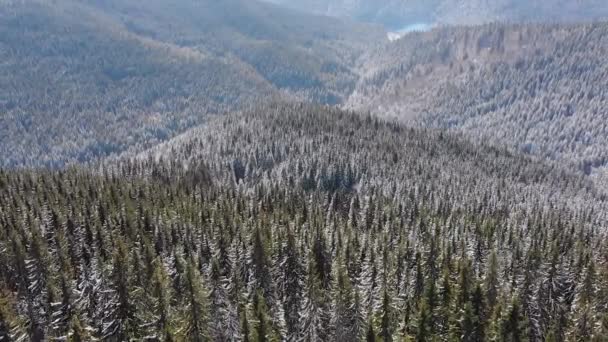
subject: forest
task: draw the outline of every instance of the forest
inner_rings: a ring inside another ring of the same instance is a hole
[[[437,29],[432,32],[411,34],[385,47],[379,52],[368,53],[362,60],[366,72],[344,106],[349,109],[368,110],[380,116],[398,119],[412,126],[440,128],[463,133],[475,141],[504,146],[542,157],[591,176],[605,188],[608,183],[607,162],[608,117],[606,113],[608,69],[605,60],[608,44],[608,24],[604,22],[580,24],[530,24],[514,25],[492,24],[481,26],[456,28],[450,27]]]
[[[74,167],[62,170],[0,171],[0,341],[578,341],[606,341],[608,337],[608,244],[606,195],[584,176],[509,150],[472,143],[457,134],[406,127],[400,124],[325,106],[275,103],[218,118],[165,144],[136,155],[131,154],[85,167]]]
[[[608,22],[596,21],[608,13],[605,0],[465,0],[312,0],[304,2],[295,0],[0,0],[0,342],[183,342],[318,342],[427,342],[608,342],[608,62]],[[392,30],[419,23],[430,31],[408,33],[397,39]]]
[[[291,12],[275,6],[254,4],[247,0],[180,0],[170,4],[165,1],[107,0],[57,0],[52,3],[42,0],[17,1],[0,0],[0,158],[2,167],[42,167],[60,168],[66,165],[89,161],[132,149],[141,150],[155,145],[202,123],[209,117],[250,106],[262,99],[279,97],[333,104],[339,103],[354,87],[357,79],[350,66],[369,43],[385,38],[382,30],[361,24]]]
[[[347,17],[366,22],[380,23],[393,31],[417,23],[427,23],[437,25],[462,25],[467,26],[485,24],[493,22],[519,23],[524,22],[578,22],[605,19],[608,14],[608,6],[604,0],[580,0],[576,1],[562,0],[496,0],[492,1],[482,0],[263,0],[304,11],[338,17]]]

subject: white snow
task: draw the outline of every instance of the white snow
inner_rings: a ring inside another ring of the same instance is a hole
[[[418,22],[403,26],[401,29],[387,33],[387,38],[388,36],[389,41],[393,41],[397,40],[401,38],[407,34],[413,32],[423,32],[431,30],[435,26],[429,23],[423,22]]]

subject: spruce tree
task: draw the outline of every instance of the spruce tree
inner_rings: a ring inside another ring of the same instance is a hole
[[[575,290],[575,296],[572,308],[572,324],[567,335],[569,340],[578,340],[589,341],[593,335],[593,331],[596,320],[593,304],[593,300],[596,296],[597,286],[596,272],[593,260],[590,260],[582,276],[582,284]]]
[[[29,338],[27,322],[24,318],[20,317],[15,310],[15,303],[14,298],[10,292],[0,288],[0,341],[5,342],[24,342],[30,340]]]
[[[116,243],[116,248],[112,258],[112,268],[110,277],[111,281],[108,300],[104,303],[104,314],[102,320],[103,325],[101,332],[104,339],[122,341],[130,339],[135,337],[137,332],[136,315],[136,310],[132,296],[130,282],[131,273],[129,263],[129,255],[126,244],[122,239],[118,239]]]
[[[179,320],[177,334],[181,339],[197,342],[209,341],[209,332],[208,327],[209,321],[208,310],[208,297],[207,292],[204,286],[202,278],[193,260],[189,258],[186,264],[184,278],[184,291],[182,295],[181,307]]]
[[[418,311],[418,315],[416,321],[416,329],[415,340],[418,342],[430,341],[433,337],[431,330],[430,321],[431,316],[429,310],[426,300],[422,300],[419,305]]]
[[[301,263],[300,256],[298,252],[293,234],[290,230],[287,234],[287,241],[284,248],[283,259],[280,263],[280,280],[282,284],[284,296],[283,307],[285,314],[285,319],[287,330],[287,334],[290,339],[296,339],[300,332],[301,327],[300,316],[300,312],[302,308],[303,296],[304,268]]]

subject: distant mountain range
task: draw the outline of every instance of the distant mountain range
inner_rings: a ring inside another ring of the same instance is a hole
[[[176,2],[121,0],[59,1],[50,2],[33,0],[25,2],[3,1],[0,7],[0,114],[0,166],[48,165],[60,166],[122,151],[136,145],[149,146],[199,123],[209,114],[222,113],[249,105],[258,98],[283,97],[333,104],[338,103],[352,90],[357,80],[351,65],[367,45],[383,39],[385,34],[379,29],[341,20],[298,13],[269,4],[240,0],[180,0]]]
[[[604,18],[608,17],[608,2],[601,0],[585,0],[579,1],[555,0],[404,0],[266,0],[304,11],[339,17],[349,17],[364,21],[379,23],[392,30],[399,30],[407,26],[420,23],[441,25],[445,24],[474,25],[498,21],[513,22],[544,21],[575,21]]]

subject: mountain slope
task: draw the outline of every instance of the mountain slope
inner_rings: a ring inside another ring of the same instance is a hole
[[[251,66],[263,76],[279,88],[286,89],[318,102],[333,103],[340,101],[342,96],[349,92],[354,76],[347,69],[348,63],[372,43],[383,39],[383,31],[376,27],[318,16],[307,15],[257,1],[231,0],[219,1],[205,0],[182,0],[172,3],[156,0],[146,1],[91,0],[92,5],[111,15],[133,31],[157,39],[221,55],[233,55]]]
[[[597,0],[570,1],[564,0],[497,0],[493,1],[477,0],[320,0],[314,1],[292,0],[267,0],[285,6],[315,13],[340,17],[349,17],[364,21],[380,23],[393,30],[397,30],[410,25],[422,23],[432,25],[476,25],[498,21],[507,22],[568,22],[608,18],[608,6],[605,1]]]
[[[328,107],[313,105],[276,103],[229,115],[207,123],[139,155],[136,159],[144,162],[155,161],[176,167],[167,173],[179,175],[181,170],[191,171],[203,162],[211,177],[227,182],[257,183],[267,177],[294,186],[289,179],[295,176],[310,177],[308,186],[314,189],[328,187],[331,192],[335,187],[350,190],[363,186],[382,188],[398,182],[401,190],[423,187],[430,191],[438,189],[463,197],[459,202],[466,206],[477,198],[492,197],[497,193],[496,187],[502,187],[504,180],[517,196],[499,199],[510,201],[507,206],[517,206],[520,196],[534,198],[537,194],[559,193],[563,191],[566,198],[576,197],[587,192],[594,193],[594,187],[588,180],[556,166],[549,166],[528,157],[480,144],[472,144],[459,137],[429,130],[412,129]],[[424,185],[417,176],[429,178]],[[473,180],[480,183],[476,186],[469,184]],[[555,195],[556,201],[562,196]],[[542,201],[552,201],[548,197]]]
[[[367,58],[362,68],[366,73],[345,107],[365,110],[406,121],[417,126],[445,128],[465,133],[476,140],[506,145],[570,165],[588,174],[604,172],[604,167],[608,161],[606,114],[607,94],[608,69],[603,57],[608,49],[608,23],[583,25],[535,25],[513,26],[491,25],[480,27],[436,30],[428,33],[411,34]]]
[[[478,340],[500,339],[539,340],[605,336],[604,322],[608,285],[607,207],[600,194],[581,177],[504,150],[472,144],[449,134],[411,129],[327,107],[274,104],[218,118],[134,160],[125,160],[93,171],[79,168],[60,171],[0,171],[0,328],[0,335],[33,340],[67,339],[123,341],[134,340],[252,340],[261,335],[278,340],[359,341],[375,332],[385,339],[459,340],[456,336],[473,336]],[[436,322],[448,322],[448,327],[416,318],[427,316],[427,304]]]
[[[60,0],[52,4],[42,1],[14,2],[5,0],[0,10],[0,51],[2,74],[0,78],[0,164],[7,166],[41,165],[60,166],[68,162],[88,160],[140,144],[147,146],[201,122],[206,115],[225,112],[268,96],[288,96],[335,104],[354,86],[356,78],[347,66],[358,56],[366,39],[375,40],[383,34],[372,29],[359,38],[360,26],[339,21],[297,14],[272,6],[248,1],[241,8],[239,1],[196,1],[182,0],[175,3],[127,1],[81,1]],[[304,22],[319,28],[304,29]]]

